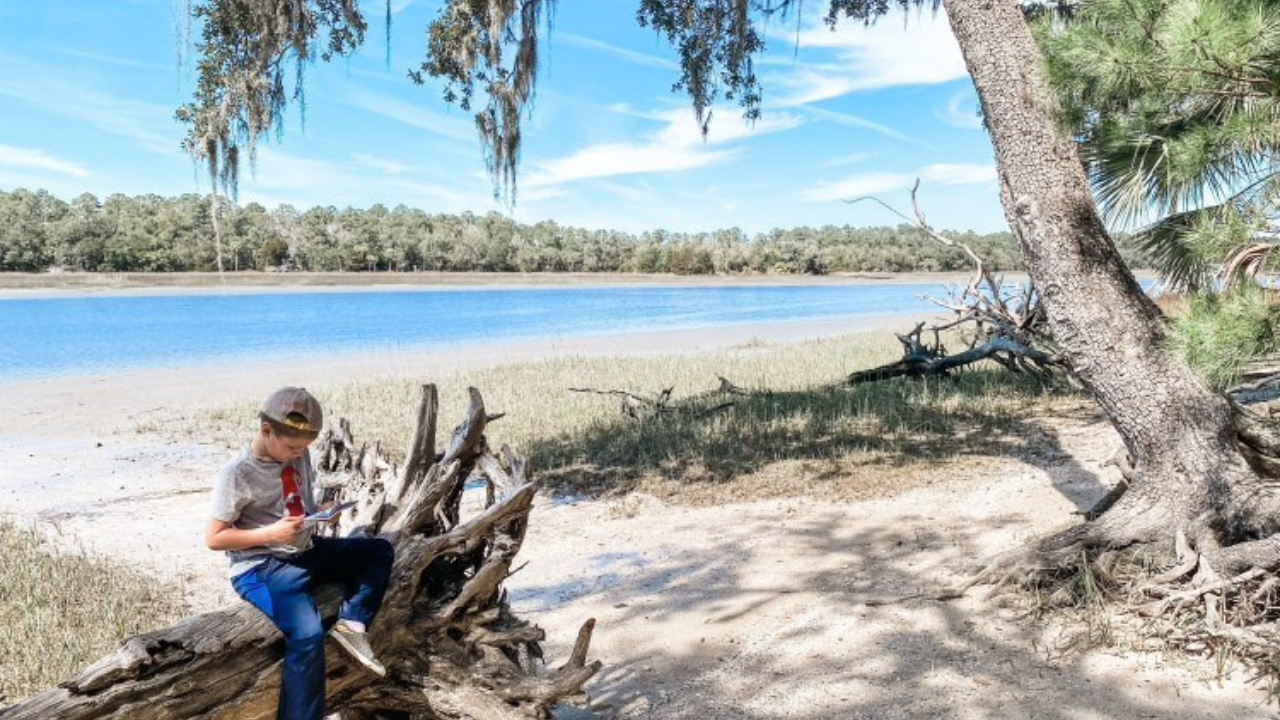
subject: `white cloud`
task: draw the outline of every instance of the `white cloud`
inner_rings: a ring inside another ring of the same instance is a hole
[[[932,185],[967,185],[993,182],[996,177],[993,165],[939,163],[925,166],[913,173],[890,172],[886,171],[865,173],[847,178],[838,182],[818,185],[802,192],[802,198],[812,201],[846,200],[869,195],[875,195],[910,187],[918,178],[923,188]]]
[[[939,11],[936,18],[927,14],[913,15],[905,26],[889,18],[869,27],[851,21],[841,22],[833,32],[819,21],[809,22],[799,37],[800,56],[824,58],[819,62],[771,60],[766,64],[772,67],[785,66],[785,71],[775,73],[766,81],[769,87],[776,88],[781,98],[776,104],[787,106],[817,102],[855,92],[907,85],[938,84],[966,77],[967,73],[960,51],[943,12]],[[778,35],[779,39],[795,42],[796,35]]]
[[[803,124],[803,119],[794,113],[780,112],[765,112],[754,122],[746,120],[739,113],[732,113],[725,117],[717,117],[711,124],[705,139],[689,108],[676,108],[653,115],[667,124],[655,137],[663,143],[693,146],[703,146],[707,144],[720,144],[748,137],[793,129]]]
[[[982,121],[977,108],[977,99],[972,90],[966,90],[954,94],[948,101],[944,110],[934,113],[935,118],[945,123],[959,128],[977,130],[982,128]]]
[[[54,157],[42,150],[0,145],[0,165],[6,165],[39,169],[82,178],[89,175],[88,171],[79,165],[72,162]]]
[[[352,87],[348,97],[351,104],[368,112],[384,116],[410,126],[456,140],[475,141],[477,137],[476,130],[469,120],[431,111],[396,98]]]
[[[531,204],[561,198],[569,197],[570,193],[566,190],[558,187],[551,187],[545,186],[526,189],[523,185],[519,185],[518,192],[517,216],[521,215],[520,210]]]
[[[42,65],[16,56],[0,55],[0,63],[6,68],[0,75],[0,96],[6,96],[46,112],[84,122],[102,131],[134,140],[143,149],[172,158],[179,152],[180,131],[173,121],[173,107],[114,96],[77,79],[71,79],[49,71]]]
[[[320,206],[366,206],[377,202],[391,207],[400,203],[423,207],[430,206],[443,211],[455,211],[487,205],[491,202],[482,184],[446,185],[430,182],[404,174],[394,175],[380,171],[368,172],[365,163],[355,167],[327,161],[295,156],[269,148],[261,148],[253,178],[241,178],[241,201],[275,202],[286,201],[299,207]]]
[[[589,178],[642,173],[670,172],[691,169],[718,162],[735,154],[733,150],[709,151],[682,145],[673,146],[659,144],[603,143],[583,148],[568,156],[539,163],[524,184],[527,188],[551,185]]]
[[[859,164],[876,157],[878,153],[872,152],[862,151],[829,158],[823,164],[824,167],[837,167],[846,165]]]
[[[996,181],[996,175],[994,165],[988,164],[956,163],[941,163],[927,166],[921,170],[920,175],[922,182],[932,182],[945,185],[953,185],[976,184]]]
[[[679,68],[678,64],[673,60],[620,47],[597,40],[568,32],[557,32],[554,38],[555,42],[597,51],[619,58],[631,63],[668,70],[675,70]]]
[[[355,153],[350,157],[358,163],[366,167],[386,173],[394,175],[398,175],[405,172],[406,166],[400,162],[363,153]]]
[[[867,129],[887,137],[923,147],[930,148],[928,144],[900,132],[882,124],[876,123],[856,115],[823,109],[808,105],[798,106],[818,116],[839,124]]]
[[[650,183],[644,182],[625,183],[605,180],[596,185],[599,189],[624,201],[630,205],[641,203],[653,203],[661,201],[662,193],[656,190]]]
[[[176,63],[164,65],[152,62],[142,61],[105,54],[86,51],[74,48],[58,47],[50,48],[57,52],[91,61],[96,64],[107,64],[122,67],[150,70],[157,70],[165,72],[175,72]]]
[[[752,125],[738,116],[716,120],[705,140],[688,110],[674,109],[652,115],[666,124],[640,143],[624,142],[602,143],[581,148],[568,156],[534,163],[534,168],[524,183],[524,187],[549,186],[581,179],[624,175],[681,171],[724,161],[737,153],[739,148],[711,149],[716,146],[749,136],[781,131],[799,126],[803,121],[798,115],[787,113],[766,113]]]

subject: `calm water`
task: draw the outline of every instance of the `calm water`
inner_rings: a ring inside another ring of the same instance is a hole
[[[466,343],[593,335],[633,331],[679,329],[763,322],[920,312],[934,308],[918,296],[940,293],[938,284],[798,287],[643,287],[504,289],[80,297],[0,300],[0,381],[202,363],[287,357],[312,357],[329,353],[436,348]]]

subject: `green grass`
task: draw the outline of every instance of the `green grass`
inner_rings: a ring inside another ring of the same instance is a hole
[[[984,455],[1028,457],[1053,453],[1053,444],[1033,419],[1067,403],[1079,408],[1082,400],[1065,385],[988,366],[929,381],[903,379],[846,388],[839,383],[849,372],[897,360],[902,350],[891,334],[882,332],[782,345],[752,342],[729,349],[702,353],[617,358],[581,357],[541,360],[409,380],[379,379],[326,388],[313,388],[330,417],[347,416],[358,440],[382,439],[385,453],[400,458],[410,436],[421,382],[436,382],[441,394],[439,444],[462,415],[468,385],[481,389],[488,411],[507,414],[489,427],[491,445],[507,443],[528,456],[537,475],[553,490],[568,492],[623,492],[639,488],[700,503],[777,494],[819,495],[846,499],[884,494],[887,483],[906,487],[939,476],[947,462]],[[673,386],[677,400],[717,387],[719,375],[756,392],[709,416],[676,415],[638,421],[622,416],[617,398],[570,392],[570,387],[625,390],[648,396]],[[254,430],[255,405],[246,401],[188,421],[191,429],[210,430],[231,443],[244,441]],[[175,428],[171,419],[156,424]]]
[[[116,647],[126,636],[178,620],[183,614],[183,606],[175,591],[103,560],[51,551],[34,532],[18,528],[11,522],[0,519],[0,705],[11,702],[59,682]]]

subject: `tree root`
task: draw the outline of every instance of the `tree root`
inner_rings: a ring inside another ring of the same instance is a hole
[[[1280,576],[1280,535],[1221,547],[1201,533],[1174,530],[1172,562],[1163,567],[1152,564],[1152,547],[1159,547],[1158,556],[1168,556],[1168,528],[1161,533],[1150,527],[1145,543],[1136,532],[1124,538],[1114,537],[1099,522],[1089,522],[1026,547],[996,556],[957,590],[962,593],[981,585],[989,586],[986,596],[1024,593],[1038,614],[1065,608],[1107,610],[1130,616],[1144,638],[1196,656],[1239,662],[1249,669],[1252,681],[1264,683],[1273,695],[1280,695]],[[1086,623],[1096,623],[1096,613],[1081,616]],[[1083,649],[1098,640],[1092,637],[1090,642],[1071,644]]]

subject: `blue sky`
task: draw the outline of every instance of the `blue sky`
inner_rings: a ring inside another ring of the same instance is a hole
[[[772,24],[756,70],[764,85],[763,116],[753,125],[744,122],[736,105],[716,107],[709,137],[702,139],[686,98],[669,90],[678,75],[674,53],[659,36],[635,25],[635,0],[561,0],[542,60],[534,112],[525,122],[519,193],[514,210],[495,201],[469,114],[442,102],[438,85],[415,86],[405,77],[425,53],[425,29],[440,0],[394,0],[389,68],[381,0],[366,3],[371,28],[359,55],[307,69],[306,112],[291,107],[282,138],[261,142],[256,163],[241,174],[240,203],[354,206],[403,204],[433,212],[508,212],[524,223],[547,219],[580,227],[694,232],[736,226],[750,233],[801,225],[892,225],[900,220],[874,203],[846,204],[841,199],[871,194],[908,211],[908,187],[921,178],[920,202],[932,225],[946,229],[1003,230],[990,145],[976,115],[977,99],[943,16],[892,17],[869,29],[850,22],[834,33],[821,24],[819,2],[806,2],[807,16]],[[174,108],[189,100],[194,77],[190,61],[178,65],[182,0],[0,0],[0,189],[44,188],[67,200],[82,192],[173,195],[208,191],[208,182],[179,148],[185,129],[172,119]]]

